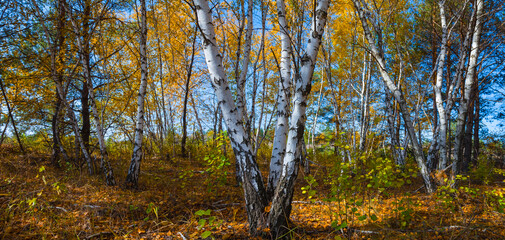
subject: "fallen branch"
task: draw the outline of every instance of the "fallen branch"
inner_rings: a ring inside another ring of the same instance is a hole
[[[64,209],[66,208],[55,206],[57,207],[51,206],[48,207],[51,208],[52,208],[64,211],[64,212],[68,213],[68,210]]]

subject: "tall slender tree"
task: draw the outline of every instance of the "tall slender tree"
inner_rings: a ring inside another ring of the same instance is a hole
[[[140,42],[139,46],[140,50],[140,61],[141,75],[139,92],[137,100],[137,110],[135,130],[135,137],[132,156],[126,179],[126,184],[132,187],[137,187],[140,171],[140,164],[143,156],[142,147],[143,140],[144,120],[144,107],[147,84],[148,69],[147,62],[147,53],[146,49],[147,41],[147,35],[146,0],[140,0],[140,32],[139,36]]]

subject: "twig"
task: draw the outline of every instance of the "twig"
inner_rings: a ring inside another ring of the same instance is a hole
[[[177,233],[181,236],[183,240],[187,240],[185,236],[180,232]]]
[[[425,187],[423,184],[422,186],[414,191],[412,192],[414,193],[418,192],[420,190]]]
[[[49,207],[51,208],[58,209],[63,211],[67,213],[68,213],[68,210],[64,209],[66,208],[55,206],[57,207],[51,206]]]
[[[291,201],[294,203],[309,204],[327,205],[329,204],[328,202],[318,201],[313,201],[315,202],[309,201]]]
[[[231,206],[242,205],[239,203],[230,203],[226,204],[218,204],[210,205],[213,207],[224,207]]]
[[[101,206],[93,205],[83,205],[83,207],[95,209],[96,208],[101,208]]]

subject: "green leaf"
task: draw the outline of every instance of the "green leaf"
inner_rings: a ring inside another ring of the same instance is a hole
[[[343,222],[339,225],[338,226],[336,221],[333,221],[335,222],[331,222],[333,223],[331,224],[333,228],[337,231],[347,227],[347,222],[343,221],[345,222]]]
[[[198,221],[198,225],[201,227],[202,227],[206,224],[207,220],[205,219],[201,219]]]
[[[378,219],[378,217],[374,214],[370,216],[370,217],[372,221],[377,221]]]
[[[365,213],[364,215],[363,215],[359,217],[358,218],[359,221],[363,221],[366,220],[367,216]]]
[[[201,238],[205,238],[203,239],[210,237],[212,233],[213,232],[207,231],[205,231],[205,232],[201,234]]]
[[[211,210],[209,209],[207,210],[199,210],[194,214],[197,216],[202,216],[206,215],[206,216],[210,215]]]

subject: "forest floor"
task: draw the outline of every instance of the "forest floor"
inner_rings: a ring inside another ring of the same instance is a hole
[[[139,190],[127,190],[123,184],[128,161],[121,164],[114,162],[117,186],[109,188],[99,176],[89,176],[85,170],[80,171],[70,167],[55,168],[51,166],[48,154],[32,153],[23,155],[12,146],[4,144],[0,149],[0,239],[196,239],[204,237],[211,239],[257,239],[248,235],[242,188],[236,185],[233,174],[215,176],[208,173],[205,166],[195,159],[176,159],[170,163],[163,160],[147,159],[142,164]],[[385,189],[384,194],[362,197],[363,201],[354,201],[352,207],[345,208],[350,202],[323,201],[323,196],[329,189],[321,185],[310,198],[300,190],[307,183],[302,172],[297,181],[291,218],[293,224],[291,234],[294,239],[505,239],[505,216],[500,204],[505,204],[503,177],[487,184],[469,185],[466,192],[454,194],[427,194],[423,192],[421,180],[417,178],[403,187]],[[234,168],[228,165],[226,171],[232,173]],[[270,239],[266,232],[263,239]]]

